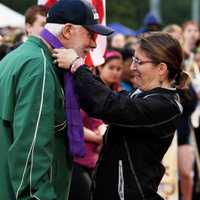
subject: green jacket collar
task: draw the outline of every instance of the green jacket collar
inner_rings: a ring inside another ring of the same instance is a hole
[[[33,36],[29,36],[27,42],[35,43],[36,45],[42,48],[47,56],[52,60],[53,60],[52,53],[47,46],[40,38]]]

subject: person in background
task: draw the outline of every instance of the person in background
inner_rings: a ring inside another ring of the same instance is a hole
[[[143,26],[138,30],[136,32],[137,35],[144,34],[148,34],[148,32],[153,32],[160,31],[161,29],[161,20],[157,17],[159,16],[154,15],[156,14],[151,11],[147,13],[144,18],[143,22]]]
[[[184,50],[187,54],[191,54],[191,53],[196,47],[197,40],[199,39],[199,27],[197,23],[192,21],[187,21],[185,22],[184,22],[182,26],[183,32],[183,37],[184,41],[183,46]]]
[[[180,190],[183,200],[191,200],[192,198],[193,176],[193,168],[194,156],[192,146],[190,143],[191,131],[192,126],[191,121],[191,116],[196,107],[197,103],[197,97],[190,80],[190,82],[189,87],[184,89],[185,90],[178,90],[183,108],[183,113],[180,120],[177,130],[178,140],[178,168],[180,183]],[[183,32],[181,27],[175,24],[168,26],[164,28],[163,32],[167,32],[175,38],[179,40],[180,44],[183,45]],[[185,33],[186,36],[187,34],[189,38],[189,33]],[[184,27],[187,29],[190,27]],[[190,30],[184,30],[187,32]]]
[[[30,7],[25,11],[25,33],[24,31],[17,34],[15,38],[15,40],[12,46],[8,48],[7,54],[8,53],[15,49],[25,42],[26,41],[28,36],[38,36],[41,31],[46,23],[47,14],[48,12],[48,8],[42,5],[34,5]]]
[[[130,92],[134,90],[135,89],[134,80],[134,75],[131,69],[131,66],[133,58],[134,53],[134,49],[133,49],[131,48],[125,48],[120,52],[122,53],[123,61],[123,66],[121,79],[120,84],[123,90],[127,90],[125,91]],[[137,45],[136,40],[133,46],[132,44],[132,48],[134,45],[134,48],[135,48],[136,43]]]
[[[28,36],[32,35],[35,36],[39,35],[39,34],[45,25],[46,24],[46,20],[48,11],[48,8],[46,6],[40,5],[34,5],[30,7],[25,11],[25,29],[27,33]]]
[[[198,155],[200,155],[200,154],[200,76],[198,80],[197,78],[195,81],[195,90],[197,94],[198,99],[198,103],[195,111],[192,116],[192,121],[194,126],[196,142],[197,146],[194,146],[194,151],[196,152],[195,156],[196,160],[194,168],[194,179],[193,196],[193,200],[198,200],[200,197],[200,175],[198,165],[198,161],[196,156],[198,152]],[[194,60],[198,66],[200,72],[200,48],[198,44],[198,48],[195,49],[194,54],[195,52]]]
[[[125,37],[124,35],[120,33],[115,33],[117,34],[112,35],[110,39],[110,48],[112,49],[117,49],[115,50],[120,49],[124,48],[125,42]]]
[[[199,46],[196,50],[195,48],[195,55],[194,59],[198,66],[200,72],[200,48]]]
[[[181,45],[183,45],[183,31],[181,27],[179,25],[175,24],[171,24],[167,26],[163,29],[163,32],[169,33],[171,35],[180,42]]]
[[[96,166],[96,163],[98,159],[100,150],[102,146],[103,141],[102,140],[106,129],[106,125],[104,124],[102,120],[96,119],[91,117],[86,113],[82,110],[81,111],[81,115],[83,120],[84,130],[84,137],[86,153],[84,157],[82,158],[75,158],[74,161],[73,168],[72,179],[69,196],[69,200],[89,200],[90,188],[91,188],[92,180],[92,176]]]
[[[190,98],[190,102],[196,103],[195,105],[197,105],[199,89],[198,89],[200,85],[199,83],[200,77],[200,71],[196,62],[195,61],[195,56],[194,51],[196,47],[197,40],[199,39],[199,28],[198,24],[192,21],[188,21],[183,24],[183,35],[184,39],[183,43],[184,53],[184,63],[185,69],[189,74],[191,78],[190,87],[190,94],[194,94]],[[185,163],[183,163],[185,173],[183,175],[185,184],[185,188],[183,190],[183,199],[189,200],[192,199],[192,189],[194,181],[193,182],[193,177],[194,171],[193,173],[194,155],[194,150],[191,144],[190,144],[185,148],[183,150],[183,154],[186,159],[187,157],[187,161],[185,158]],[[193,110],[191,110],[189,118],[190,129],[187,130],[191,131],[192,126],[191,121],[191,115],[195,109],[194,105],[193,106]]]
[[[126,40],[125,44],[124,49],[129,49],[133,51],[134,51],[135,46],[137,43],[137,37],[135,36],[129,35],[131,36],[127,36],[126,39]]]
[[[165,170],[161,163],[163,157],[171,143],[181,115],[182,109],[176,89],[173,85],[179,86],[184,84],[182,78],[187,75],[182,71],[183,52],[179,42],[168,34],[164,33],[151,33],[147,35],[139,37],[138,44],[133,59],[132,67],[139,92],[130,94],[114,92],[96,79],[83,63],[81,58],[77,59],[72,65],[71,70],[74,74],[75,85],[78,92],[81,105],[84,110],[90,115],[103,120],[108,124],[108,128],[104,137],[104,144],[97,166],[92,187],[92,199],[95,200],[110,199],[108,200],[125,199],[129,200],[134,199],[162,200],[162,198],[156,192]],[[70,50],[65,49],[65,56],[58,50],[56,52],[56,61],[62,61],[59,66],[63,68],[68,68],[71,64],[72,55],[69,55]]]
[[[106,51],[104,56],[105,62],[100,66],[98,66],[98,75],[100,79],[105,85],[109,87],[114,91],[119,91],[121,90],[120,83],[123,67],[123,61],[122,56],[118,51],[114,50]]]
[[[183,41],[184,57],[185,69],[190,75],[193,81],[199,74],[199,69],[197,65],[194,61],[194,53],[193,51],[195,50],[197,41],[199,38],[199,28],[198,24],[192,21],[187,21],[182,25],[183,33]]]
[[[183,45],[185,56],[185,61],[184,59],[186,70],[190,75],[192,79],[192,80],[198,78],[199,74],[199,68],[196,62],[194,56],[196,55],[194,54],[198,44],[200,35],[199,32],[199,27],[197,23],[192,21],[187,21],[182,25],[183,29]]]
[[[22,44],[27,40],[27,35],[24,31],[20,31],[22,32],[17,33],[14,38],[13,43],[8,49],[7,53],[8,53],[13,50],[20,46]]]
[[[8,48],[8,46],[4,44],[0,44],[0,60],[4,58],[3,57],[7,54]]]

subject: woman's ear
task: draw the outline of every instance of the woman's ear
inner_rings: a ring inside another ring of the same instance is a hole
[[[166,75],[167,77],[168,73],[168,68],[166,64],[167,63],[160,63],[158,67],[159,67],[159,75],[161,76],[165,76]]]

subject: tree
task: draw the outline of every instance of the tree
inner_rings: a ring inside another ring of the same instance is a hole
[[[181,24],[185,21],[189,19],[191,19],[191,0],[166,0],[161,0],[161,10],[163,22],[166,26],[166,24],[170,24],[174,23]]]
[[[119,22],[129,27],[132,27],[133,29],[137,29],[142,25],[143,19],[145,15],[148,11],[149,7],[148,1],[146,0],[143,1],[143,2],[140,0],[123,0],[125,1],[117,0],[108,0],[106,1],[107,13],[107,21],[108,23],[115,22]]]
[[[146,0],[140,1],[142,0],[123,0],[125,1],[117,0],[107,0],[107,19],[108,23],[113,22],[119,22],[134,29],[138,29],[142,25],[143,19],[145,15],[149,10],[149,4],[150,2]],[[189,19],[191,19],[191,0],[160,0],[160,11],[163,25],[174,23],[181,24],[185,21]]]

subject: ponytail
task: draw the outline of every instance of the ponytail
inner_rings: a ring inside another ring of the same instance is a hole
[[[184,89],[188,88],[189,83],[191,79],[189,74],[185,71],[180,71],[182,72],[177,73],[177,75],[176,75],[174,84],[177,89]]]

